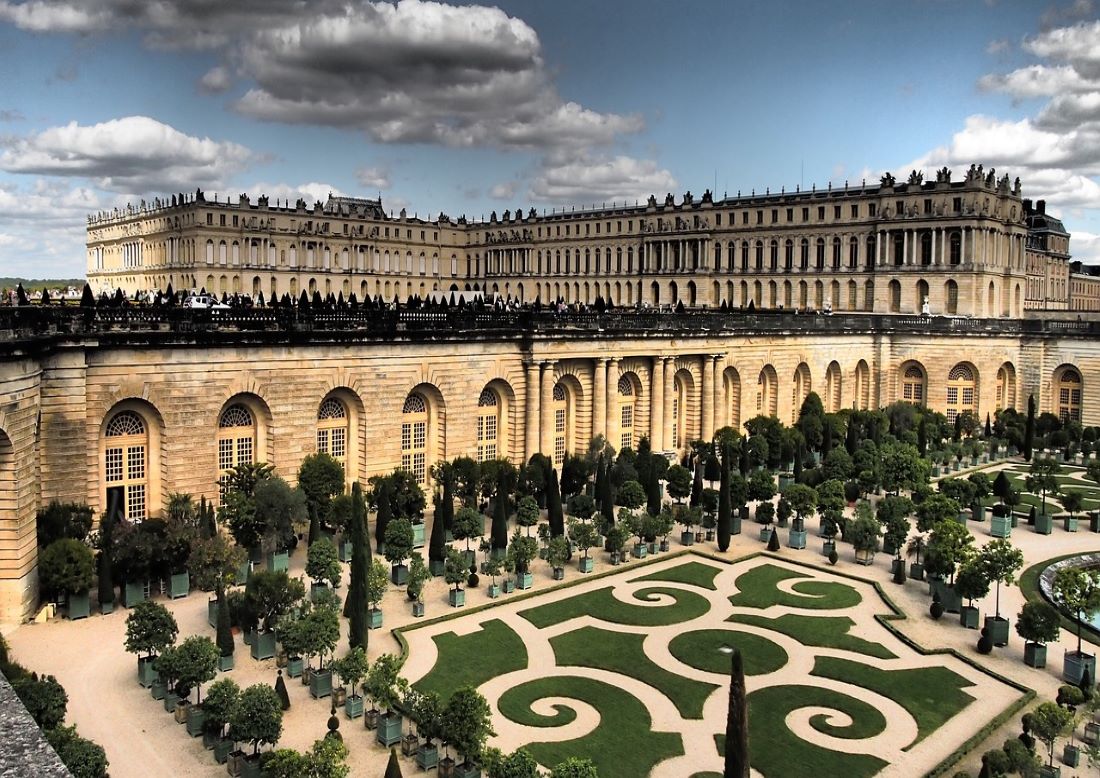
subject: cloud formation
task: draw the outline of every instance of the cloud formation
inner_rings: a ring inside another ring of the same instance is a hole
[[[599,203],[617,201],[643,200],[650,195],[676,190],[678,183],[667,169],[660,168],[656,162],[623,155],[601,158],[584,155],[576,158],[546,162],[535,178],[529,193],[534,200],[545,203],[568,204]]]
[[[367,167],[356,170],[356,179],[359,184],[365,188],[377,190],[388,189],[391,184],[390,174],[386,169],[378,167]]]
[[[8,141],[0,157],[0,169],[14,173],[86,178],[105,190],[130,193],[161,192],[199,187],[218,188],[232,175],[246,168],[258,158],[246,147],[233,143],[186,135],[170,126],[145,116],[130,116],[93,125],[80,125],[74,122]]]

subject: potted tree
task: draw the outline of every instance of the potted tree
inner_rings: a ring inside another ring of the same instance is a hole
[[[988,580],[995,585],[995,616],[986,616],[985,623],[986,633],[995,646],[1007,646],[1009,635],[1009,621],[999,616],[999,597],[1001,584],[1010,585],[1014,582],[1015,573],[1022,568],[1024,561],[1022,552],[1005,539],[997,539],[990,542],[980,550],[978,558]]]
[[[948,613],[959,613],[961,605],[960,597],[954,588],[956,570],[974,555],[973,537],[966,526],[951,520],[941,520],[932,530],[925,554],[926,569],[933,578],[931,585],[932,591],[939,594],[944,608]]]
[[[869,503],[865,502],[858,503],[856,511],[856,518],[849,527],[847,534],[854,548],[856,562],[863,565],[871,565],[879,546],[881,526],[872,514]]]
[[[250,646],[252,658],[259,660],[275,657],[277,639],[275,629],[280,617],[287,613],[304,598],[304,585],[300,579],[290,579],[285,571],[260,570],[254,573],[249,577],[245,592],[249,607],[256,619],[257,627]]]
[[[675,524],[671,508],[667,505],[662,507],[661,511],[656,515],[650,517],[652,522],[651,527],[653,534],[660,537],[659,549],[662,553],[670,551],[670,544],[668,538],[674,528]],[[650,548],[651,553],[657,553],[653,543],[651,541]]]
[[[340,637],[339,608],[335,602],[321,602],[302,618],[302,630],[305,640],[305,654],[318,656],[318,668],[310,672],[310,693],[315,700],[328,696],[332,693],[332,670],[325,667],[325,657],[334,652]]]
[[[917,534],[910,539],[906,546],[906,554],[915,560],[910,563],[909,572],[909,577],[915,580],[923,581],[925,576],[924,565],[921,558],[926,542],[923,534]]]
[[[773,530],[771,525],[775,516],[775,505],[771,502],[762,502],[756,505],[755,516],[756,522],[762,525],[759,531],[759,537],[761,541],[766,542],[770,541]]]
[[[900,578],[900,583],[905,581],[905,565],[902,555],[906,547],[906,541],[911,528],[909,517],[903,514],[894,514],[889,517],[885,523],[884,542],[891,550],[894,556],[891,565],[895,578]]]
[[[465,603],[465,592],[462,588],[462,584],[466,581],[468,568],[466,555],[453,548],[448,548],[444,576],[445,582],[449,585],[453,585],[454,589],[450,590],[448,595],[449,603],[452,607],[462,607]]]
[[[407,587],[408,596],[413,600],[412,611],[414,617],[422,617],[426,611],[423,600],[423,589],[432,576],[429,568],[420,552],[414,552],[410,559]]]
[[[439,761],[438,754],[438,748],[435,741],[443,736],[443,706],[438,695],[433,692],[418,693],[411,714],[415,719],[418,736],[424,740],[418,747],[416,754],[416,764],[422,770],[428,770],[437,766]]]
[[[1073,724],[1074,716],[1073,712],[1052,702],[1043,702],[1031,714],[1030,732],[1046,746],[1048,757],[1048,764],[1040,769],[1040,774],[1049,778],[1057,778],[1060,774],[1060,768],[1053,765],[1054,748],[1057,740],[1068,733]]]
[[[1047,602],[1041,600],[1025,603],[1019,614],[1015,628],[1020,637],[1025,640],[1024,655],[1024,663],[1035,668],[1042,668],[1046,667],[1047,643],[1057,641],[1060,631],[1060,617],[1057,610]]]
[[[797,549],[804,549],[806,545],[806,537],[805,520],[815,512],[818,498],[816,490],[803,484],[794,484],[788,488],[784,494],[784,499],[790,506],[795,515],[788,538],[788,546]]]
[[[86,618],[90,615],[90,602],[89,591],[94,579],[94,559],[91,549],[82,541],[72,538],[63,538],[54,541],[40,552],[38,560],[39,581],[42,592],[56,599],[64,598],[67,604],[67,615],[70,620]]]
[[[391,520],[386,529],[385,538],[385,557],[391,564],[391,582],[397,586],[406,585],[408,578],[408,568],[404,563],[411,555],[414,547],[413,530],[409,520],[402,518]]]
[[[311,580],[310,599],[315,602],[320,592],[331,590],[338,586],[342,575],[342,568],[335,545],[329,537],[321,536],[311,544],[308,549],[305,571]]]
[[[304,634],[303,617],[296,614],[284,616],[280,620],[277,632],[278,638],[287,657],[286,666],[287,677],[298,678],[303,676],[305,663],[304,656],[307,640]]]
[[[555,536],[550,539],[548,546],[547,562],[552,566],[552,576],[554,580],[564,580],[564,567],[570,555],[569,543],[564,536]]]
[[[389,585],[390,575],[383,563],[377,559],[372,559],[370,566],[367,571],[366,582],[366,597],[368,604],[368,619],[367,623],[368,629],[380,629],[383,621],[383,613],[380,606],[383,597]]]
[[[787,528],[791,517],[793,513],[789,501],[782,495],[776,504],[775,511],[776,525],[781,528]]]
[[[1079,491],[1064,490],[1060,496],[1060,502],[1068,514],[1063,520],[1064,530],[1068,532],[1078,532],[1078,525],[1077,512],[1081,510],[1083,503],[1083,493]]]
[[[191,705],[186,698],[177,703],[176,716],[177,722],[186,724],[187,731],[193,738],[201,735],[204,728],[204,710],[201,693],[202,684],[211,681],[216,677],[220,652],[216,644],[207,637],[194,635],[186,638],[176,647],[177,661],[177,679],[180,690],[194,688],[196,695],[195,705]]]
[[[227,588],[239,582],[238,573],[241,564],[247,562],[244,550],[230,542],[223,535],[215,534],[207,538],[196,539],[191,546],[188,568],[197,586],[203,591],[214,592],[215,597],[208,601],[208,623],[216,629],[218,645],[222,652],[219,669],[228,670],[233,668],[234,643],[231,628],[232,621],[227,593]],[[206,514],[205,500],[200,507],[200,514]]]
[[[376,740],[387,747],[393,746],[401,740],[402,732],[402,717],[397,709],[407,689],[407,682],[398,675],[401,660],[393,654],[383,654],[374,661],[369,670],[366,681],[372,700],[384,709],[384,713],[378,718],[376,734]]]
[[[606,542],[606,547],[609,551],[610,561],[611,565],[616,566],[620,564],[622,555],[622,551],[627,541],[627,532],[621,524],[617,524],[607,529]]]
[[[136,605],[126,620],[126,638],[125,645],[127,652],[142,655],[138,659],[138,681],[144,687],[150,687],[157,676],[153,664],[158,654],[176,641],[178,626],[173,616],[163,605],[149,601],[142,601]]]
[[[488,596],[494,599],[500,596],[501,589],[497,582],[497,577],[501,574],[503,567],[504,559],[497,555],[491,553],[484,563],[484,572],[491,577],[491,582],[488,588]]]
[[[357,693],[357,688],[360,682],[367,677],[369,665],[366,653],[362,646],[355,646],[342,658],[331,663],[335,672],[339,675],[341,682],[347,685],[346,695],[343,703],[347,718],[354,719],[364,714],[364,701],[362,695]]]
[[[962,564],[957,574],[954,585],[955,593],[960,597],[967,600],[967,605],[960,607],[960,624],[969,629],[977,629],[979,622],[979,609],[973,606],[974,599],[980,599],[987,595],[990,587],[990,583],[979,557],[974,557]]]
[[[717,515],[719,504],[719,494],[717,490],[710,488],[704,488],[702,492],[700,506],[702,510],[702,526],[704,527],[705,541],[710,542],[715,541],[715,533],[717,525]]]
[[[463,506],[456,514],[452,527],[452,533],[455,541],[465,541],[466,547],[464,552],[465,560],[465,567],[467,571],[476,561],[476,552],[470,548],[471,540],[482,537],[484,530],[484,516],[474,508]]]
[[[281,736],[283,712],[279,698],[273,687],[266,684],[255,684],[244,690],[230,718],[230,735],[235,741],[251,743],[252,753],[246,757],[241,753],[236,761],[239,763],[239,774],[245,778],[260,778],[262,774],[259,750],[262,745],[274,745]]]
[[[1058,490],[1057,475],[1063,471],[1061,467],[1053,458],[1034,458],[1029,469],[1029,473],[1025,481],[1028,491],[1040,494],[1042,502],[1040,511],[1036,514],[1035,525],[1035,531],[1041,534],[1051,535],[1053,519],[1047,508],[1047,494],[1056,494]]]
[[[226,736],[226,728],[233,716],[240,699],[240,688],[232,679],[224,678],[212,683],[203,704],[204,716],[204,746],[213,750],[215,760],[220,764],[225,763],[230,752],[234,751],[237,744]]]
[[[1100,570],[1075,567],[1063,567],[1055,573],[1052,586],[1052,595],[1057,605],[1074,614],[1077,624],[1077,650],[1072,652],[1067,651],[1064,656],[1063,678],[1067,683],[1078,685],[1086,672],[1091,680],[1096,678],[1095,655],[1083,652],[1081,633],[1083,620],[1091,619],[1100,607]]]
[[[152,688],[154,698],[162,700],[164,711],[175,714],[176,707],[181,698],[178,682],[179,674],[179,659],[176,646],[168,646],[163,649],[153,662],[153,667],[157,674],[157,679]]]
[[[533,577],[530,571],[530,564],[538,552],[536,540],[528,535],[521,535],[517,527],[510,540],[508,552],[508,561],[515,571],[515,586],[523,590],[531,588],[533,581]]]
[[[569,537],[575,545],[583,553],[578,563],[579,570],[583,573],[592,572],[594,564],[589,555],[589,549],[598,544],[595,529],[590,520],[570,516],[569,529]]]
[[[454,776],[458,778],[474,778],[479,772],[473,760],[482,750],[488,737],[495,734],[491,726],[491,711],[485,699],[472,686],[465,686],[455,691],[445,706],[442,716],[444,740],[464,756],[462,765],[456,765],[449,755],[440,762],[439,776]]]

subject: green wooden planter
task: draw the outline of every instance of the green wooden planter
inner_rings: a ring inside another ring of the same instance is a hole
[[[263,772],[261,768],[261,763],[259,757],[253,758],[251,755],[242,760],[241,767],[240,778],[263,778]]]
[[[985,510],[984,506],[976,505],[971,507],[971,516],[973,520],[979,522],[984,521],[985,514]]]
[[[937,579],[933,579],[929,581],[930,593],[934,596],[938,594],[945,611],[954,614],[960,613],[961,607],[961,599],[956,593],[953,587],[948,586],[943,580]]]
[[[1010,623],[1008,619],[991,616],[987,616],[984,621],[984,626],[987,634],[995,646],[1002,647],[1008,645],[1010,631],[1009,629]]]
[[[787,473],[781,473],[778,478],[778,491],[782,494],[790,486],[794,483],[793,474]]]
[[[164,711],[170,713],[174,713],[176,706],[179,701],[179,696],[172,691],[167,691],[162,701]]]
[[[169,580],[169,597],[172,599],[177,599],[185,597],[189,594],[190,586],[189,572],[184,571],[183,572],[172,574]]]
[[[552,579],[557,581],[564,580],[564,568],[558,567],[554,567],[552,570]]]
[[[690,546],[694,544],[694,533],[689,531],[682,531],[680,538],[681,545]]]
[[[788,538],[788,547],[795,549],[805,549],[807,542],[807,531],[803,530],[796,530],[792,529],[789,533]]]
[[[402,563],[391,567],[391,580],[394,585],[401,586],[406,585],[408,578],[408,567]]]
[[[434,744],[422,744],[418,749],[416,755],[416,763],[418,768],[425,771],[437,767],[439,762],[438,749]]]
[[[338,557],[341,562],[350,563],[353,552],[353,544],[350,540],[344,539],[338,544]]]
[[[159,679],[159,675],[154,665],[155,658],[141,657],[138,661],[137,677],[140,685],[147,688],[151,687],[153,683]]]
[[[990,535],[996,538],[1008,538],[1011,536],[1012,522],[1011,518],[993,515],[990,521]]]
[[[1091,512],[1089,516],[1089,527],[1091,532],[1100,533],[1100,512]]]
[[[578,562],[578,568],[581,573],[591,573],[594,568],[594,560],[590,557],[586,558],[581,558]]]
[[[332,675],[331,670],[315,670],[311,672],[310,687],[310,693],[313,698],[318,699],[329,696],[332,692]]]
[[[980,614],[978,608],[971,606],[964,606],[960,608],[960,624],[969,629],[978,629]]]
[[[235,655],[231,654],[226,656],[219,656],[218,663],[218,667],[219,671],[225,672],[233,670],[235,665],[234,656]]]
[[[250,650],[252,658],[258,660],[263,660],[272,658],[276,655],[277,637],[275,631],[261,632],[258,631],[253,633],[253,638]]]
[[[288,677],[294,678],[298,678],[302,676],[304,669],[304,659],[300,657],[290,657],[287,662],[286,671]]]
[[[109,615],[115,611],[115,605],[113,601],[110,602],[100,602],[100,611],[101,615]]]
[[[425,603],[417,601],[412,604],[412,615],[417,618],[423,617],[425,614]]]
[[[494,599],[499,597],[501,593],[501,587],[496,584],[490,584],[487,590],[488,594],[490,598]]]
[[[1067,651],[1064,655],[1064,661],[1062,677],[1067,684],[1079,685],[1087,667],[1090,678],[1095,679],[1096,661],[1095,655],[1084,653],[1079,654],[1075,651]]]
[[[269,571],[278,572],[287,572],[289,569],[289,554],[285,551],[276,551],[266,555],[265,563]]]
[[[635,557],[640,559],[646,558],[648,551],[646,544],[642,543],[636,543],[634,547],[634,553]]]
[[[481,778],[481,770],[479,766],[466,762],[455,765],[453,773],[454,778]]]
[[[230,753],[235,750],[236,746],[235,741],[227,739],[222,739],[214,744],[213,753],[215,761],[220,764],[225,764]]]
[[[157,679],[149,686],[153,700],[162,701],[167,691],[167,688],[166,684]]]
[[[128,582],[123,585],[122,592],[122,603],[124,608],[133,608],[137,603],[146,600],[148,583],[134,583]]]
[[[90,600],[88,592],[68,595],[67,615],[70,620],[77,620],[89,617],[90,613]]]
[[[400,742],[402,735],[402,729],[403,721],[402,716],[394,712],[390,712],[385,715],[379,717],[378,724],[376,731],[376,741],[385,746],[390,747]]]
[[[514,592],[516,587],[516,583],[513,579],[509,578],[505,578],[503,581],[503,591],[506,595]]]
[[[827,557],[836,550],[836,544],[834,539],[825,539],[822,544],[822,550],[821,552],[823,556]]]
[[[250,561],[245,560],[236,571],[236,583],[243,586],[247,581],[250,575],[252,566]]]
[[[1035,532],[1046,535],[1052,534],[1053,524],[1053,517],[1048,514],[1037,513],[1035,523]]]
[[[318,599],[324,596],[320,593],[329,591],[329,587],[327,583],[322,581],[323,582],[311,582],[310,587],[310,601],[316,603]]]
[[[433,577],[443,576],[445,572],[445,560],[429,560],[429,571]]]
[[[213,750],[219,739],[219,734],[205,729],[202,734],[202,743],[205,750]]]
[[[425,524],[422,522],[412,524],[413,536],[413,548],[415,549],[422,548],[425,544]]]
[[[200,705],[191,705],[188,709],[186,723],[186,730],[191,737],[197,737],[203,734],[205,719],[205,713]]]
[[[1080,749],[1078,746],[1071,744],[1065,744],[1063,749],[1062,760],[1065,765],[1075,768],[1079,766],[1080,760]]]
[[[1079,521],[1077,517],[1065,516],[1063,519],[1063,527],[1066,532],[1078,532],[1078,525]]]
[[[1046,668],[1047,648],[1045,644],[1025,642],[1024,661],[1028,666],[1035,668]]]
[[[767,526],[759,529],[758,533],[758,537],[760,541],[766,543],[770,541],[772,530],[771,526]]]
[[[465,604],[465,591],[461,589],[456,590],[449,590],[448,599],[451,607],[463,607]]]
[[[208,599],[207,614],[207,621],[209,626],[216,629],[217,623],[217,602],[216,598]]]
[[[923,581],[925,576],[924,564],[915,562],[910,564],[909,571],[909,578],[914,580]]]
[[[367,623],[368,629],[378,629],[382,627],[383,619],[383,613],[381,609],[373,608],[368,611],[368,621]]]
[[[1043,765],[1039,767],[1038,774],[1041,778],[1060,778],[1060,767],[1058,766]]]
[[[515,580],[516,589],[525,590],[532,588],[533,584],[533,575],[529,572],[525,572],[521,573],[517,573]]]
[[[350,719],[354,719],[363,715],[364,711],[364,700],[362,696],[358,695],[345,697],[344,708],[346,717]]]

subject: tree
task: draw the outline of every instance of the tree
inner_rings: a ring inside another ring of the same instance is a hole
[[[537,524],[540,516],[540,512],[536,500],[530,496],[525,496],[519,500],[516,513],[516,525],[525,528],[527,536],[530,536],[530,528]]]
[[[449,547],[446,555],[444,578],[446,583],[450,585],[454,585],[456,593],[461,589],[461,584],[467,580],[468,570],[467,558],[463,553],[456,549]]]
[[[14,691],[37,725],[44,730],[54,729],[63,723],[66,715],[68,698],[64,689],[54,676],[33,674],[15,678],[11,682]]]
[[[114,551],[113,546],[114,528],[116,521],[113,512],[107,511],[101,518],[98,542],[98,600],[101,605],[112,605],[115,601],[115,595],[113,575],[113,562],[112,558]]]
[[[396,710],[408,688],[407,681],[399,676],[401,658],[389,653],[380,656],[371,664],[366,677],[365,688],[370,698],[388,712]]]
[[[1084,496],[1082,492],[1077,490],[1072,491],[1066,490],[1060,494],[1060,500],[1064,509],[1073,517],[1082,508]]]
[[[750,758],[748,736],[748,707],[744,677],[743,660],[740,649],[734,648],[731,659],[731,675],[726,730],[726,745],[724,778],[747,778],[750,774]]]
[[[753,471],[747,482],[747,497],[752,500],[757,501],[770,501],[776,493],[776,487],[772,474],[766,470]]]
[[[496,491],[491,529],[491,546],[493,551],[502,555],[506,550],[508,542],[508,530],[507,521],[509,496],[504,471],[502,470],[499,477]]]
[[[75,726],[60,726],[45,732],[46,739],[74,778],[107,778],[109,764],[103,748],[92,741],[79,736]]]
[[[1026,461],[1030,461],[1032,457],[1034,443],[1035,423],[1035,413],[1036,409],[1034,395],[1030,394],[1028,400],[1028,404],[1027,417],[1023,445],[1023,456]]]
[[[986,544],[979,552],[978,559],[985,572],[985,577],[996,586],[995,609],[995,617],[999,620],[999,591],[1002,583],[1007,586],[1013,583],[1015,573],[1021,569],[1024,563],[1024,558],[1022,552],[1005,539],[995,539]]]
[[[669,496],[678,503],[689,496],[691,492],[692,480],[691,472],[686,468],[680,465],[672,465],[666,472],[666,477],[667,481],[666,488]]]
[[[564,520],[558,476],[556,469],[551,469],[546,488],[547,498],[548,517],[551,534],[555,536],[562,536],[564,532]]]
[[[632,511],[639,509],[646,502],[646,495],[643,487],[637,480],[628,480],[623,483],[618,490],[617,501],[620,506],[625,507]]]
[[[812,515],[816,509],[818,502],[818,495],[816,490],[804,484],[792,484],[784,493],[784,498],[789,504],[796,517],[800,522],[804,522],[806,518]]]
[[[848,528],[847,537],[857,552],[873,552],[878,550],[881,528],[881,524],[872,516],[868,503],[862,502],[857,508],[857,517]]]
[[[553,767],[549,778],[600,778],[596,767],[589,759],[576,757],[571,757]]]
[[[217,674],[220,651],[215,643],[205,636],[192,635],[186,638],[177,648],[177,680],[182,687],[196,689],[196,702],[201,703],[201,688],[202,684],[213,680]]]
[[[898,495],[902,489],[913,489],[916,485],[928,482],[929,464],[920,454],[916,447],[905,443],[887,442],[879,447],[879,463],[878,474],[880,482],[885,490]]]
[[[376,480],[372,479],[374,486],[371,495],[370,502],[376,506],[375,531],[375,539],[376,547],[380,550],[384,547],[386,530],[394,515],[393,510],[394,501],[392,496],[393,484],[389,477],[383,477]]]
[[[937,493],[930,495],[916,506],[917,519],[917,527],[920,532],[928,532],[938,525],[945,522],[952,522],[957,518],[960,511],[959,503],[946,495]]]
[[[486,748],[482,758],[482,763],[485,768],[487,778],[541,778],[538,763],[527,749],[521,747],[510,754],[505,755],[495,748]]]
[[[261,528],[259,547],[266,552],[274,550],[287,548],[294,538],[296,526],[302,525],[308,517],[304,493],[299,489],[292,488],[284,479],[271,475],[257,482],[254,494],[255,516]]]
[[[307,575],[317,583],[326,583],[334,588],[338,585],[342,576],[342,567],[339,561],[335,545],[329,537],[322,537],[312,543],[308,549],[305,570]]]
[[[424,585],[432,578],[431,573],[420,552],[414,552],[410,558],[410,560],[407,583],[407,591],[409,595],[419,601],[422,595]]]
[[[569,538],[581,549],[583,558],[588,559],[588,550],[595,545],[596,537],[596,532],[595,528],[590,521],[575,518],[570,520],[569,525]]]
[[[384,778],[402,778],[402,774],[395,747],[391,747],[390,753],[386,769],[384,774]]]
[[[261,570],[253,573],[246,586],[245,596],[248,603],[264,631],[270,631],[274,628],[278,618],[290,611],[293,606],[304,597],[304,585],[300,579],[291,579],[285,571],[275,571]]]
[[[261,745],[266,744],[274,745],[281,737],[283,713],[279,699],[273,688],[265,684],[254,684],[243,691],[230,719],[230,733],[234,740],[251,743],[253,747],[253,755],[257,754]]]
[[[308,540],[311,545],[317,538],[312,533],[313,526],[328,515],[330,501],[343,492],[345,485],[345,474],[343,466],[340,462],[324,451],[305,456],[299,468],[297,478],[299,487],[304,494],[306,507],[311,523],[311,535]]]
[[[231,615],[227,597],[223,595],[218,598],[216,606],[216,641],[221,657],[231,657],[235,650],[235,642],[232,632]]]
[[[524,573],[528,571],[528,566],[537,554],[538,548],[536,539],[527,535],[521,535],[518,528],[513,531],[508,550],[508,562],[517,573]]]
[[[202,591],[214,591],[221,600],[227,587],[237,583],[237,575],[246,558],[244,549],[234,545],[223,535],[217,534],[207,538],[197,539],[191,546],[190,555],[187,565],[192,580]]]
[[[382,562],[375,558],[367,571],[365,591],[366,597],[370,610],[376,610],[379,606],[389,584],[389,574]]]
[[[126,638],[125,645],[127,652],[144,655],[148,658],[152,658],[175,642],[178,632],[178,626],[174,618],[164,605],[148,600],[143,600],[136,605],[126,619]]]
[[[1069,732],[1074,720],[1074,712],[1048,701],[1039,705],[1031,714],[1031,732],[1046,746],[1049,766],[1053,766],[1054,747],[1056,740]]]
[[[1060,632],[1060,616],[1056,608],[1044,601],[1039,600],[1025,603],[1018,616],[1015,628],[1018,634],[1026,641],[1034,643],[1043,644],[1057,640]]]
[[[366,576],[370,564],[369,547],[365,523],[365,513],[366,509],[359,483],[355,482],[352,489],[353,507],[350,524],[352,551],[349,591],[345,603],[345,615],[349,620],[349,642],[351,646],[360,646],[366,650],[370,636],[366,626]]]
[[[1046,499],[1048,493],[1058,493],[1058,481],[1056,476],[1062,472],[1061,466],[1052,458],[1045,457],[1033,459],[1025,482],[1028,490],[1034,493],[1040,493],[1042,500],[1042,514],[1047,515]]]
[[[470,542],[472,538],[480,538],[484,533],[484,516],[474,508],[464,506],[457,511],[452,528],[452,534],[456,541],[466,541],[466,551],[470,552]]]
[[[395,569],[404,563],[406,559],[410,557],[413,551],[413,531],[412,526],[408,519],[402,517],[392,520],[387,527],[384,539],[385,549],[385,557]]]
[[[982,598],[988,594],[990,586],[990,581],[986,576],[986,572],[978,557],[972,557],[961,565],[954,583],[954,587],[957,594],[968,601],[968,606],[973,606],[973,600]]]
[[[925,562],[926,568],[930,574],[937,575],[947,580],[949,584],[954,584],[956,570],[974,555],[973,543],[974,539],[968,528],[955,521],[942,521],[933,528],[927,545]]]
[[[1055,573],[1052,586],[1052,594],[1056,604],[1074,613],[1077,623],[1077,646],[1076,653],[1080,656],[1082,643],[1081,632],[1083,619],[1090,619],[1100,608],[1100,570],[1075,567],[1063,567]]]
[[[491,727],[491,711],[484,697],[471,686],[464,686],[453,693],[443,711],[443,720],[444,738],[463,755],[465,764],[478,757],[483,748],[487,738],[496,734]]]
[[[35,519],[38,546],[42,550],[58,540],[66,538],[83,541],[87,539],[93,525],[93,511],[89,506],[79,503],[63,503],[52,499],[47,506],[37,511]]]
[[[70,538],[62,538],[53,542],[40,552],[38,560],[39,580],[42,590],[53,595],[68,595],[83,594],[90,589],[94,579],[94,559],[91,551],[84,542]]]
[[[569,544],[564,536],[553,536],[550,540],[547,552],[547,560],[552,567],[556,569],[564,568],[565,564],[568,560],[570,552]]]

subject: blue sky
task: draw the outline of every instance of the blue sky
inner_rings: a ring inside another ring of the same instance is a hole
[[[714,188],[719,193],[876,180],[881,173],[983,164],[1022,178],[1026,197],[1045,197],[1074,234],[1071,251],[1085,261],[1100,261],[1100,11],[1091,0],[1054,3],[1000,0],[698,2],[527,0],[491,6],[421,2],[371,3],[352,0],[162,0],[0,0],[0,275],[82,276],[84,216],[89,212],[181,190],[316,199],[330,192],[382,197],[385,208],[476,217],[507,208],[555,208]]]

